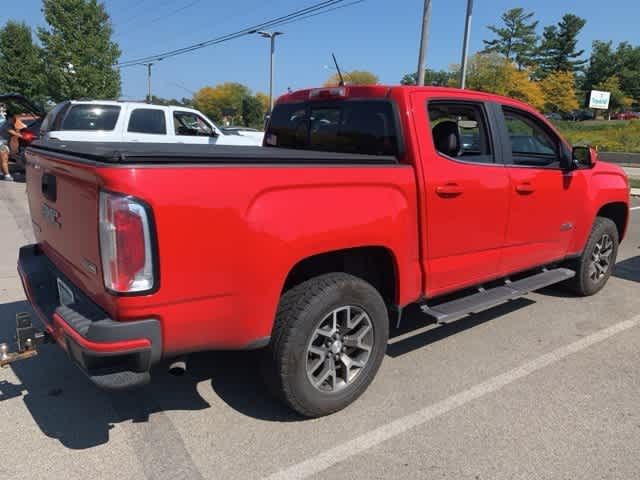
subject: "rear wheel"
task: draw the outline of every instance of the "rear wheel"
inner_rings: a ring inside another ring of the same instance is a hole
[[[619,239],[617,227],[612,220],[602,217],[597,217],[582,255],[571,263],[570,267],[576,270],[576,276],[567,282],[567,286],[577,294],[583,296],[593,295],[602,289],[611,275],[617,255]]]
[[[295,287],[283,295],[279,307],[269,352],[267,379],[276,393],[292,408],[304,416],[315,417],[326,415],[342,409],[358,398],[367,388],[376,374],[384,355],[388,336],[388,317],[385,303],[376,289],[366,282],[356,277],[341,273],[333,273],[314,278]]]

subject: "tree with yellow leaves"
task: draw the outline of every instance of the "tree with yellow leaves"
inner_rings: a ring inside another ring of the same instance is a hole
[[[569,112],[578,108],[580,103],[576,100],[575,81],[575,77],[573,72],[569,71],[555,71],[550,73],[539,83],[544,97],[544,107],[546,112]]]
[[[519,70],[513,62],[495,53],[477,54],[470,59],[468,64],[467,87],[473,89],[510,97],[526,102],[538,108],[542,107],[544,103],[544,98],[539,84],[531,80],[531,72],[527,69]]]

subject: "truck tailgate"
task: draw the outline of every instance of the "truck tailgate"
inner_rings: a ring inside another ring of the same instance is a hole
[[[100,178],[93,166],[70,162],[36,151],[29,151],[27,155],[26,175],[28,199],[35,237],[43,251],[58,268],[78,287],[97,299],[105,294],[101,271],[98,226],[98,206]]]

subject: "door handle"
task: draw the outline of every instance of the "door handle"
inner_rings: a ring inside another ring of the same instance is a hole
[[[535,190],[531,183],[526,182],[524,183],[518,184],[516,187],[516,191],[521,194],[529,194],[534,192]]]
[[[446,197],[454,197],[459,195],[463,193],[463,189],[457,184],[453,183],[447,183],[447,184],[436,187],[436,192],[439,196]]]

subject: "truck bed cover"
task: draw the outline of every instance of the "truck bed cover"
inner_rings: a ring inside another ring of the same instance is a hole
[[[76,142],[46,141],[42,140],[33,143],[29,149],[35,153],[50,154],[57,154],[70,160],[95,162],[110,164],[172,164],[179,163],[192,164],[196,163],[217,164],[272,164],[351,165],[388,165],[397,164],[398,160],[392,156],[383,156],[265,147],[243,146],[194,145],[184,144],[93,142]]]

